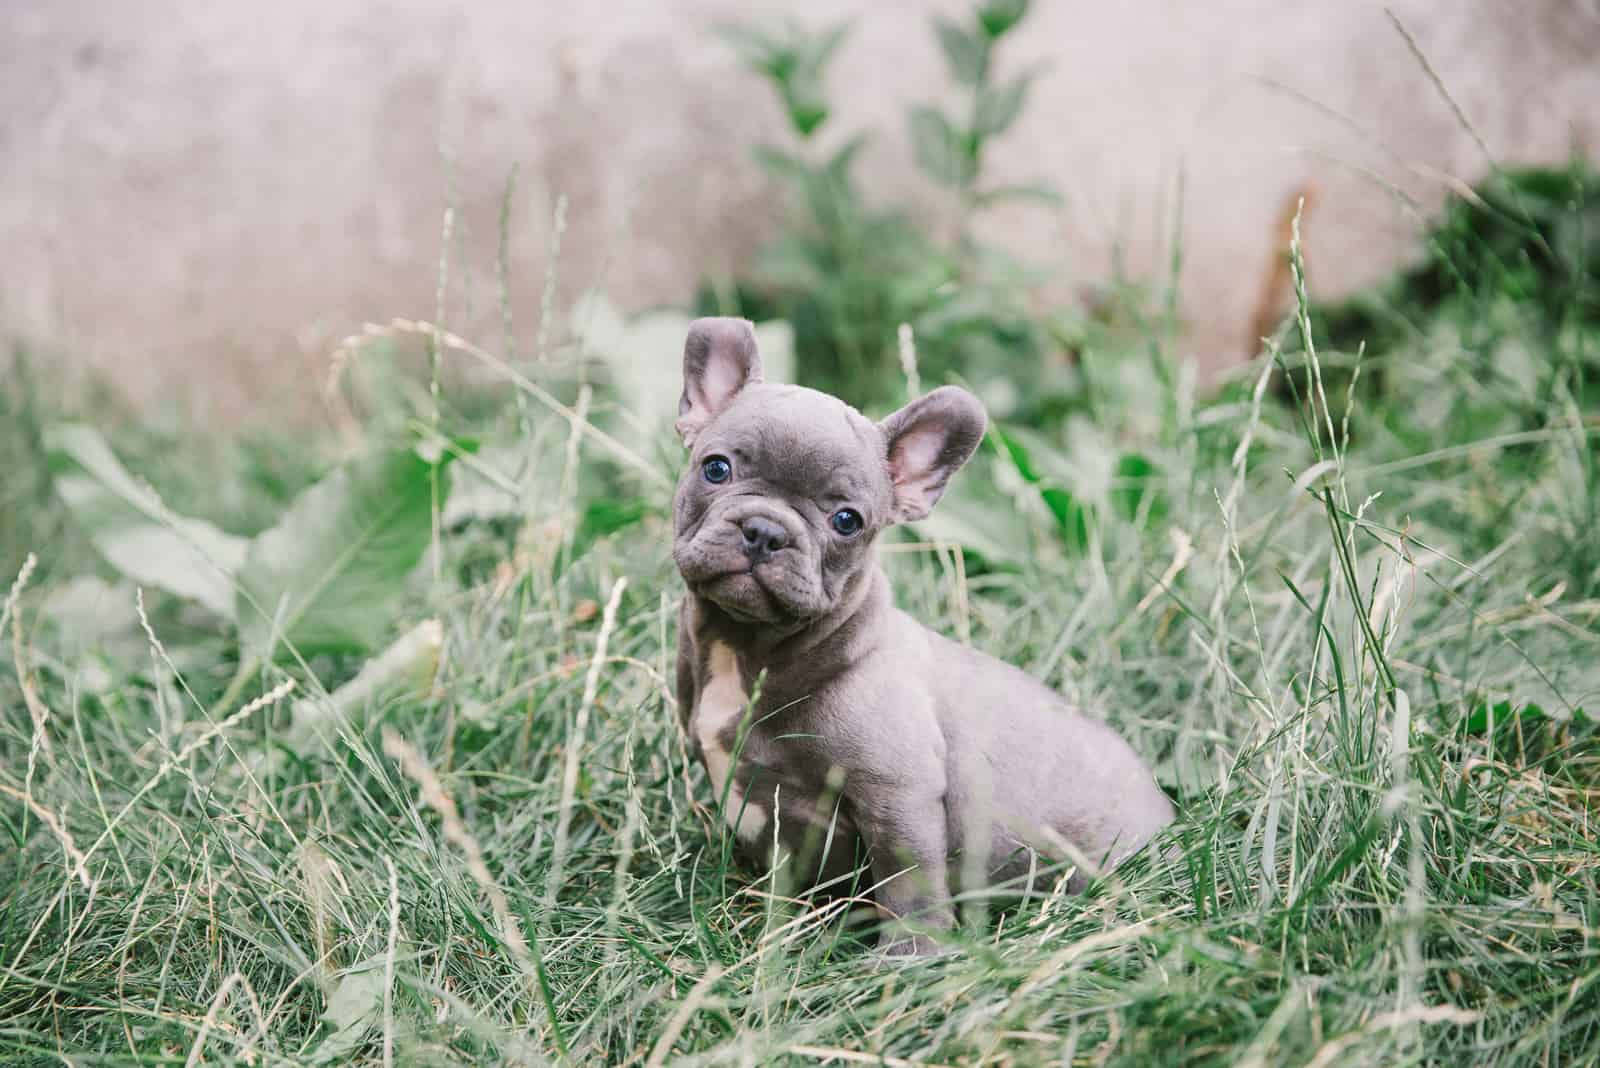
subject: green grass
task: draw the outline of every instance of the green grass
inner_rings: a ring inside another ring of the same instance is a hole
[[[437,618],[444,638],[436,675],[318,715],[291,709],[354,675],[361,656],[288,659],[249,677],[244,708],[217,704],[242,654],[216,622],[148,590],[146,631],[129,587],[98,564],[43,476],[38,433],[54,406],[20,389],[6,392],[1,564],[40,561],[4,626],[0,705],[0,1062],[7,1064],[625,1063],[1271,1065],[1593,1063],[1600,1050],[1600,751],[1600,573],[1593,335],[1502,328],[1487,350],[1455,308],[1387,350],[1363,355],[1327,351],[1294,371],[1287,404],[1266,393],[1261,363],[1204,393],[1166,365],[1159,330],[1084,346],[1082,413],[1054,428],[1003,427],[941,510],[983,553],[906,541],[884,546],[900,601],[938,627],[1033,671],[1127,735],[1181,802],[1173,862],[1134,861],[1076,898],[1061,895],[969,923],[946,957],[880,969],[869,958],[871,932],[829,907],[778,898],[756,873],[736,865],[702,770],[687,761],[671,698],[677,583],[665,515],[673,448],[640,448],[637,467],[583,438],[536,398],[443,411],[441,426],[483,439],[466,465],[530,487],[521,500],[440,526],[438,567],[418,567],[392,633]],[[172,439],[122,422],[112,444],[174,507],[246,535],[266,525],[338,452],[333,441]],[[618,427],[602,381],[591,418]]]

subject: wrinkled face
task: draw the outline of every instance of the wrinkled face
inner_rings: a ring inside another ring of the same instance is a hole
[[[873,539],[894,517],[894,490],[887,462],[885,437],[878,426],[835,397],[799,387],[760,384],[744,389],[694,437],[688,462],[674,498],[675,562],[692,591],[744,622],[804,623],[828,613],[847,586],[849,578],[868,564]]]
[[[691,323],[684,350],[684,385],[677,427],[691,455],[675,496],[675,561],[691,590],[742,622],[800,626],[828,613],[849,588],[851,577],[869,565],[872,540],[884,526],[925,516],[943,492],[948,479],[971,456],[985,433],[982,405],[967,391],[947,385],[916,399],[877,425],[838,399],[812,390],[763,383],[753,327],[742,319],[708,318]]]

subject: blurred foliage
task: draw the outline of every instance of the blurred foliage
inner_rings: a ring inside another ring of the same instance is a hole
[[[1600,175],[1576,158],[1565,166],[1499,169],[1476,186],[1453,193],[1423,236],[1417,261],[1374,286],[1339,301],[1310,303],[1312,337],[1325,366],[1335,368],[1330,399],[1337,413],[1358,354],[1372,355],[1365,372],[1376,389],[1392,389],[1393,361],[1421,345],[1455,345],[1461,357],[1455,372],[1487,385],[1502,382],[1522,400],[1516,422],[1523,430],[1543,425],[1551,407],[1569,392],[1581,407],[1595,404],[1600,383]],[[1304,374],[1304,343],[1291,322],[1280,346],[1287,367]],[[1474,419],[1470,404],[1458,414]]]
[[[1563,166],[1498,169],[1476,186],[1453,194],[1422,238],[1418,261],[1377,285],[1339,301],[1308,304],[1310,334],[1318,356],[1320,385],[1311,372],[1301,331],[1291,319],[1281,336],[1279,396],[1309,415],[1314,393],[1347,437],[1392,439],[1395,450],[1424,453],[1475,440],[1498,446],[1496,464],[1469,463],[1467,491],[1440,499],[1432,519],[1463,534],[1465,550],[1495,552],[1507,518],[1530,507],[1549,508],[1545,523],[1528,535],[1545,547],[1544,558],[1564,568],[1549,578],[1584,594],[1600,590],[1600,467],[1592,441],[1600,398],[1600,176],[1582,159]]]
[[[1502,337],[1531,331],[1545,343],[1560,343],[1566,330],[1600,330],[1600,177],[1577,159],[1564,167],[1500,170],[1472,189],[1453,194],[1423,239],[1421,260],[1366,293],[1312,310],[1318,342],[1349,351],[1364,342],[1374,350],[1390,350],[1416,338],[1429,318],[1449,317],[1470,327],[1472,348],[1490,348]],[[1498,306],[1514,308],[1514,315],[1483,315],[1484,310]]]
[[[80,536],[76,536],[62,508],[51,492],[51,478],[44,456],[42,413],[54,407],[41,393],[33,360],[24,352],[15,353],[0,396],[0,462],[7,474],[0,482],[0,572],[13,577],[21,568],[28,553],[45,544],[56,546],[69,568],[86,554]]]
[[[824,82],[827,65],[848,33],[843,23],[812,30],[796,22],[726,26],[723,32],[748,68],[771,84],[784,110],[794,142],[787,146],[760,144],[752,150],[759,164],[788,191],[791,207],[781,234],[762,250],[754,271],[724,287],[707,282],[697,300],[701,312],[787,319],[794,327],[798,379],[804,384],[849,395],[866,408],[888,406],[905,395],[897,332],[902,323],[912,326],[920,375],[931,382],[964,375],[996,410],[1033,419],[1066,384],[1038,373],[1046,350],[1060,351],[1049,324],[1030,314],[1025,300],[1038,275],[972,236],[974,215],[1000,202],[1025,198],[1053,204],[1057,195],[1045,185],[997,186],[984,181],[984,153],[1020,116],[1037,69],[999,78],[995,56],[1003,40],[1017,29],[1029,10],[1025,0],[981,4],[959,23],[936,15],[932,24],[963,112],[959,117],[928,104],[912,107],[907,117],[916,164],[951,199],[951,232],[941,238],[928,223],[902,211],[875,206],[860,192],[851,171],[871,136],[862,132],[824,149],[824,129],[832,112]],[[1029,382],[1027,392],[1008,388],[1016,382]]]
[[[1312,370],[1292,314],[1280,330],[1275,390],[1261,399],[1331,455],[1347,456],[1352,442],[1380,455],[1448,457],[1460,491],[1419,495],[1412,518],[1458,537],[1458,551],[1472,555],[1500,552],[1515,517],[1530,509],[1544,517],[1517,536],[1534,542],[1549,565],[1542,589],[1560,585],[1580,596],[1600,589],[1600,464],[1592,440],[1600,407],[1600,179],[1580,162],[1566,167],[1501,170],[1450,200],[1423,235],[1420,260],[1379,285],[1341,301],[1305,305],[1319,361]],[[1161,533],[1178,498],[1212,490],[1193,483],[1184,472],[1233,463],[1237,437],[1209,421],[1193,422],[1202,391],[1177,371],[1162,339],[1161,296],[1131,284],[1112,287],[1093,313],[1070,319],[1058,313],[1051,326],[1075,354],[1068,388],[1050,405],[997,418],[974,477],[957,480],[942,507],[917,528],[919,535],[964,545],[968,573],[983,575],[1048,556],[1093,557],[1112,530]],[[1253,408],[1258,366],[1225,374],[1213,401],[1222,412]],[[1025,369],[1015,381],[1020,390],[1031,380]]]

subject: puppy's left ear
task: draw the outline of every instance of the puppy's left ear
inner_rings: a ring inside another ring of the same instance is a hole
[[[943,386],[914,401],[885,419],[880,425],[887,443],[887,463],[894,490],[894,520],[911,522],[926,517],[942,495],[950,477],[969,460],[981,442],[986,428],[986,416],[979,400],[969,392],[956,386]]]
[[[691,445],[696,435],[729,405],[740,390],[762,379],[762,370],[753,326],[748,320],[728,317],[699,318],[690,324],[685,345],[683,364],[683,389],[676,428],[685,445]]]

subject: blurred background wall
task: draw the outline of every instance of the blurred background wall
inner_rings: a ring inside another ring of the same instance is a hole
[[[447,319],[496,342],[495,250],[505,178],[519,164],[508,253],[513,309],[525,325],[538,316],[557,193],[568,197],[556,304],[598,284],[626,308],[687,301],[699,277],[732,271],[774,229],[775,194],[748,156],[752,141],[785,136],[775,104],[710,29],[722,18],[794,10],[808,21],[850,16],[855,27],[832,70],[833,138],[870,126],[879,133],[860,171],[869,196],[937,214],[939,195],[916,174],[905,138],[904,107],[947,86],[927,13],[954,6],[879,0],[503,3],[341,0],[187,3],[176,0],[5,0],[0,19],[0,331],[60,372],[103,371],[136,403],[213,422],[316,414],[315,387],[335,343],[366,320],[434,316],[445,204],[456,203]],[[1185,349],[1206,368],[1227,365],[1250,352],[1250,318],[1286,200],[1309,185],[1317,194],[1305,226],[1314,288],[1329,296],[1380,276],[1406,254],[1417,221],[1452,184],[1482,177],[1491,161],[1555,160],[1600,146],[1600,4],[1595,0],[1352,0],[1328,2],[1135,0],[1113,5],[1041,0],[1003,61],[1050,63],[1018,128],[994,147],[995,178],[1051,180],[1066,197],[1059,212],[1018,205],[990,217],[986,234],[1056,269],[1064,293],[1109,277],[1114,261],[1136,276],[1165,271],[1181,175]],[[1471,125],[1464,128],[1384,11],[1393,10]]]

